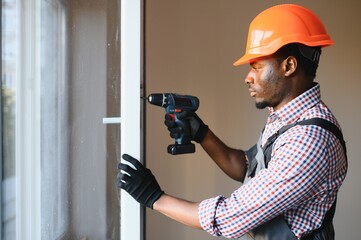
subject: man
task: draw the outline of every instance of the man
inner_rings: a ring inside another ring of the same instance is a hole
[[[228,198],[219,196],[196,203],[173,197],[163,192],[151,172],[129,155],[123,155],[124,160],[133,164],[135,169],[125,164],[119,163],[118,186],[127,191],[140,203],[182,223],[195,228],[202,229],[215,236],[248,239],[334,239],[334,232],[332,224],[337,193],[346,175],[347,169],[346,150],[339,124],[331,112],[321,100],[319,84],[314,81],[322,48],[333,44],[322,23],[315,14],[303,7],[291,4],[283,4],[266,9],[253,20],[250,26],[245,55],[233,64],[236,66],[249,63],[251,68],[245,80],[249,87],[250,95],[255,98],[256,107],[260,109],[268,107],[270,114],[257,144],[248,151],[233,149],[224,144],[197,115],[185,112],[179,114],[178,118],[188,121],[192,130],[192,140],[198,142],[208,154],[229,177],[245,183]],[[174,123],[170,116],[166,116],[165,123],[174,139],[183,130]]]

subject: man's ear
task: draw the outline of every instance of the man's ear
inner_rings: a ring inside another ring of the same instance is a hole
[[[285,76],[290,76],[296,71],[297,67],[297,59],[293,56],[288,56],[283,62],[284,77]]]

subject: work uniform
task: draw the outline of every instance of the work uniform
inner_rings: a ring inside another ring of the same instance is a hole
[[[223,236],[231,238],[239,238],[261,225],[275,218],[280,217],[294,239],[298,239],[321,227],[324,217],[335,201],[338,190],[344,180],[347,169],[347,163],[342,144],[335,135],[321,127],[312,125],[294,126],[277,138],[272,147],[271,159],[268,164],[267,168],[258,169],[257,174],[235,191],[227,198],[220,196],[202,201],[199,208],[199,219],[204,230],[215,236]],[[276,112],[271,109],[266,125],[260,140],[261,146],[265,145],[268,139],[282,127],[304,119],[320,118],[324,119],[339,127],[338,123],[332,113],[320,99],[319,85],[317,84],[312,88],[294,99]]]

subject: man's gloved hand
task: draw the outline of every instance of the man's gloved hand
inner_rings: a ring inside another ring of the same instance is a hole
[[[184,111],[180,113],[175,113],[178,119],[184,121],[188,121],[190,125],[191,133],[191,140],[193,140],[197,142],[198,143],[202,142],[209,128],[204,123],[195,112],[190,112]],[[180,137],[183,131],[182,127],[178,126],[174,121],[170,114],[166,114],[164,123],[168,128],[171,137],[176,139]]]
[[[164,192],[161,189],[154,176],[149,169],[145,168],[139,161],[127,154],[123,154],[122,157],[124,160],[132,164],[136,169],[126,164],[120,163],[118,165],[118,169],[125,171],[123,172],[119,172],[117,176],[117,183],[118,187],[123,189],[129,193],[135,200],[149,208],[153,209],[154,202],[158,200]]]

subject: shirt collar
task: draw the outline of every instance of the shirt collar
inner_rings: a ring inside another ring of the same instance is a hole
[[[310,89],[298,96],[276,111],[271,107],[269,109],[269,115],[268,122],[272,122],[279,119],[287,124],[294,122],[308,109],[312,107],[320,102],[320,87],[317,82],[316,85]]]

